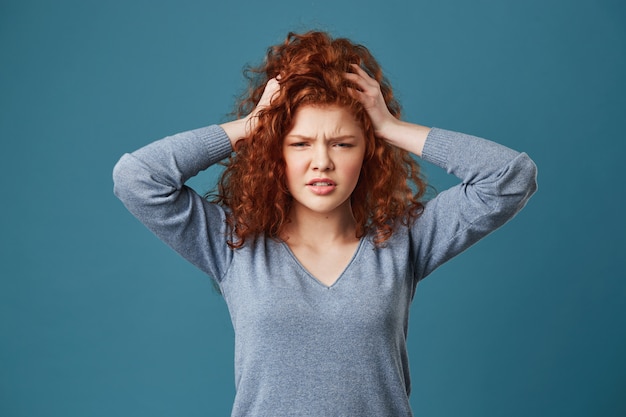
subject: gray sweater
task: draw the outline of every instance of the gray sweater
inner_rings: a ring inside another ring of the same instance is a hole
[[[233,251],[225,244],[230,232],[226,227],[224,209],[207,201],[184,184],[186,180],[229,155],[232,150],[228,137],[220,127],[212,126],[167,137],[122,157],[114,169],[115,193],[132,213],[161,239],[218,283],[228,307],[235,333],[235,373],[236,393],[232,416],[319,416],[400,417],[412,415],[409,402],[410,382],[406,343],[409,309],[417,283],[436,268],[512,218],[525,204],[536,189],[536,167],[528,156],[484,139],[439,129],[431,129],[422,157],[462,179],[460,184],[439,194],[426,204],[423,214],[411,227],[399,226],[385,246],[376,248],[369,235],[362,238],[354,256],[337,281],[329,287],[316,280],[298,261],[284,242],[260,236]]]

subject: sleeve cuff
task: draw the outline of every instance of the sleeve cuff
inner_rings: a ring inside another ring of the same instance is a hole
[[[442,168],[446,168],[448,161],[448,157],[451,146],[454,140],[454,136],[455,132],[432,127],[428,135],[422,152],[422,159],[426,161],[434,164]]]
[[[220,161],[228,157],[233,151],[231,142],[223,129],[218,124],[209,126],[193,130],[192,133],[203,143],[204,147],[208,154],[211,165]]]

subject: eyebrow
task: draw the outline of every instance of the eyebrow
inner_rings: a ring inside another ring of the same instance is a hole
[[[289,134],[285,136],[287,137],[285,138],[298,138],[298,139],[314,141],[317,140],[316,138],[307,136],[306,135],[296,134]],[[326,140],[328,141],[337,140],[356,139],[356,135],[342,135],[340,136],[336,136],[327,138]]]

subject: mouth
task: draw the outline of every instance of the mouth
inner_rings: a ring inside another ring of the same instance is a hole
[[[326,178],[315,178],[311,180],[305,185],[312,186],[336,186],[336,184],[333,180]]]
[[[327,181],[314,181],[316,182],[311,182],[306,185],[315,186],[334,186],[335,184],[331,182]]]
[[[336,183],[329,179],[313,179],[306,184],[307,188],[309,188],[314,194],[319,195],[325,195],[331,193],[336,187]]]

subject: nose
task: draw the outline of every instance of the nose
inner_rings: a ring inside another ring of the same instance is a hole
[[[333,164],[327,148],[326,146],[316,146],[315,149],[312,162],[312,169],[319,171],[325,171],[333,169]]]

